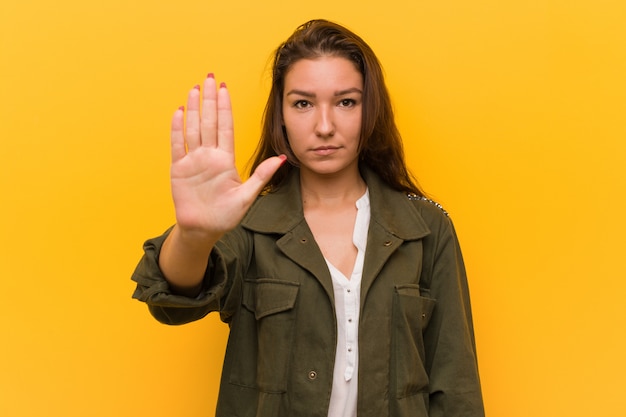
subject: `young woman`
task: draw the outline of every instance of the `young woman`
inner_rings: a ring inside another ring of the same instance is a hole
[[[273,82],[264,117],[264,128],[248,181],[242,182],[236,170],[233,153],[233,127],[228,90],[223,82],[218,89],[213,74],[189,93],[186,112],[181,108],[173,116],[171,184],[177,223],[162,236],[145,242],[145,254],[132,277],[137,284],[134,297],[147,303],[153,316],[166,324],[180,324],[201,318],[215,310],[230,327],[216,416],[299,417],[367,417],[484,416],[477,366],[467,281],[453,225],[440,206],[425,198],[408,173],[380,65],[367,43],[346,28],[322,19],[302,24],[274,54]]]

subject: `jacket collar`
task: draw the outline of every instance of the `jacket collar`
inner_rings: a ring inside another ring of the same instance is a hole
[[[374,172],[366,168],[361,172],[370,192],[371,222],[379,225],[388,233],[402,240],[415,240],[428,235],[430,231],[425,222],[405,193],[395,191],[386,185]],[[241,222],[243,227],[258,233],[270,233],[285,234],[304,222],[299,176],[299,169],[293,169],[283,185],[276,191],[263,196],[258,199]]]
[[[300,191],[299,170],[294,169],[284,184],[275,192],[259,197],[242,221],[242,227],[258,233],[283,235],[276,242],[277,247],[288,257],[303,268],[309,271],[321,284],[330,300],[334,300],[334,294],[332,280],[324,259],[304,218]],[[393,253],[400,247],[403,241],[420,239],[430,233],[424,220],[406,194],[392,190],[375,174],[369,170],[363,170],[362,175],[369,188],[371,215],[366,254],[364,262],[361,286],[361,305],[366,301],[368,292],[379,273]]]

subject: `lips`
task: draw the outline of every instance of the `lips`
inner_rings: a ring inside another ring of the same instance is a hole
[[[319,146],[321,147],[317,147],[312,150],[315,154],[322,155],[329,155],[335,152],[341,148],[334,146]]]

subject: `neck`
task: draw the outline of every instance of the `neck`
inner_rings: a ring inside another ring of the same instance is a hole
[[[365,192],[366,188],[366,183],[356,169],[355,172],[350,174],[321,176],[303,171],[300,174],[301,190],[304,207],[319,206],[336,206],[344,204],[349,204],[353,205]]]

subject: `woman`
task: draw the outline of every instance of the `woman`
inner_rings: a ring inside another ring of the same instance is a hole
[[[171,181],[177,224],[162,236],[145,242],[145,253],[132,278],[138,283],[134,297],[146,302],[155,318],[167,324],[186,323],[217,310],[230,329],[216,416],[360,416],[483,416],[483,411],[466,277],[454,229],[445,211],[422,195],[406,169],[401,144],[379,63],[370,47],[348,29],[322,19],[303,24],[275,53],[272,88],[265,111],[263,133],[247,182],[241,182],[234,163],[232,119],[228,91],[223,82],[218,89],[211,73],[200,87],[190,90],[186,112],[181,108],[173,116]]]

